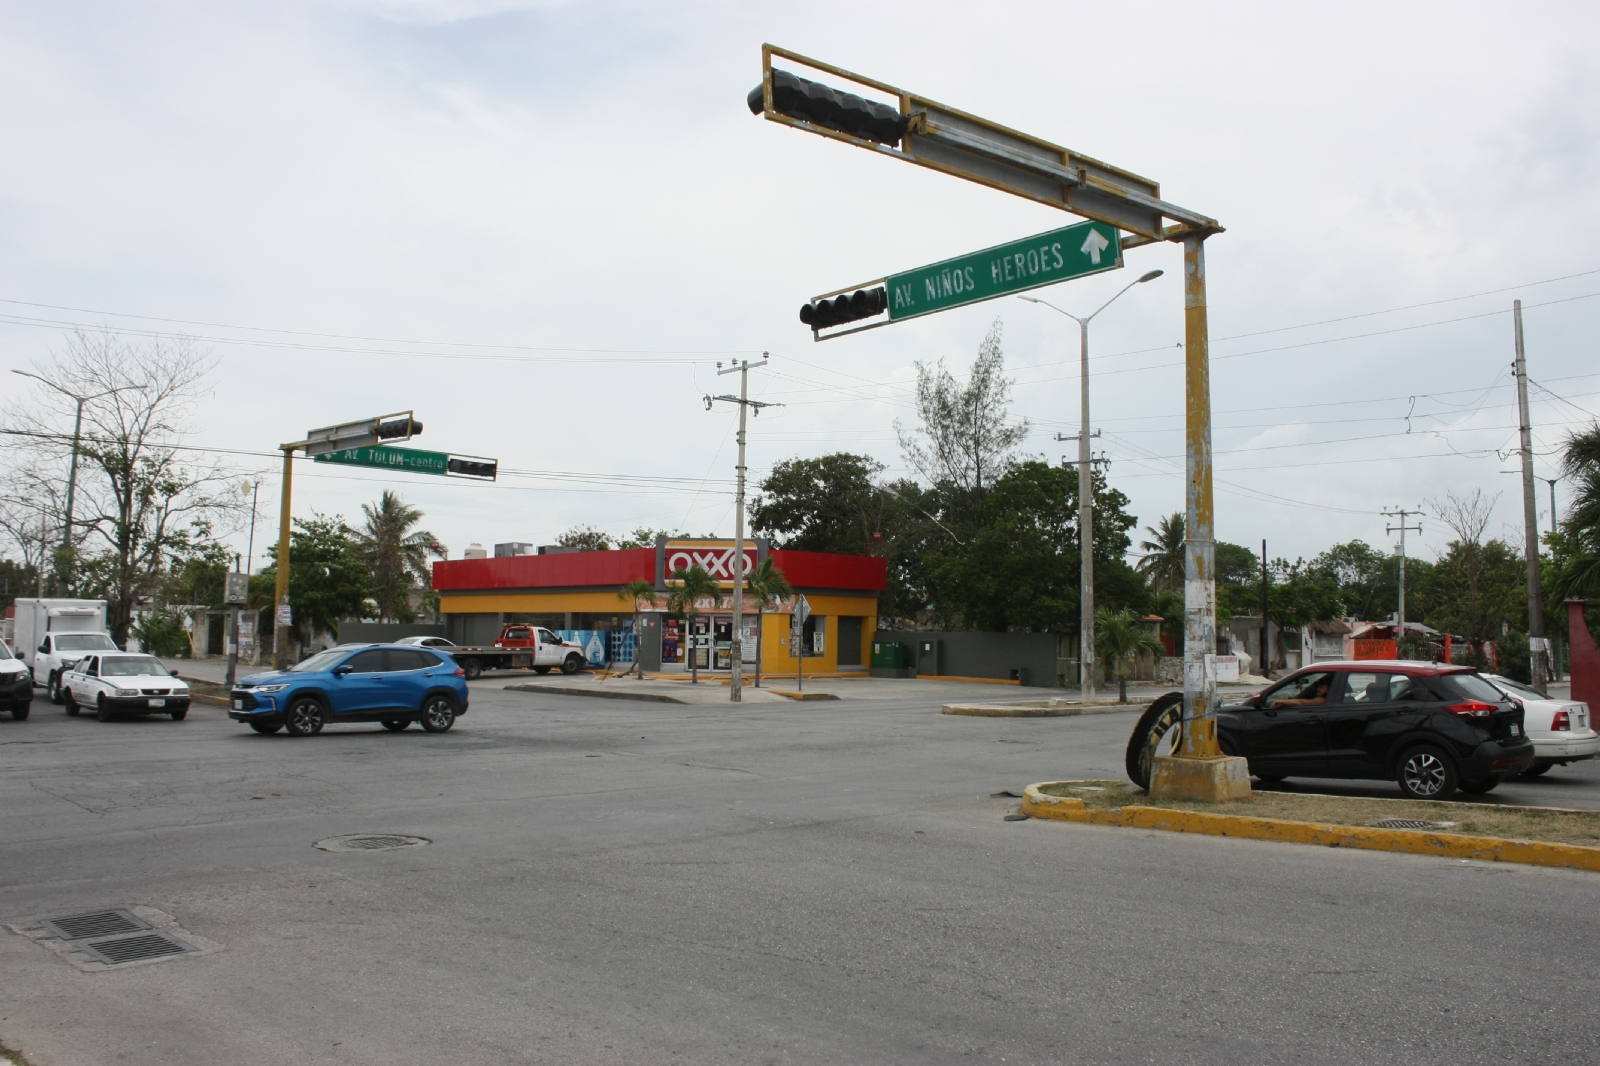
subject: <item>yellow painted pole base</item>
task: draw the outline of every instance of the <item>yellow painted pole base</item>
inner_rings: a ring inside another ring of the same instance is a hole
[[[1158,756],[1154,759],[1149,793],[1151,800],[1185,800],[1207,802],[1220,802],[1250,797],[1252,792],[1247,760],[1238,757],[1186,758],[1171,756]]]

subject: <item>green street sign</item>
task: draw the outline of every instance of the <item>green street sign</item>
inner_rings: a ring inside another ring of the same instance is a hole
[[[887,277],[889,321],[898,321],[1123,267],[1118,229],[1092,220]]]
[[[446,475],[449,469],[450,456],[445,453],[381,446],[340,450],[314,456],[314,461],[318,463],[331,463],[375,467],[425,474]]]

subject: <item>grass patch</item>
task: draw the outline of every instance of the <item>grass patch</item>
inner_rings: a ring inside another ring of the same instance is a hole
[[[1104,809],[1136,806],[1357,827],[1363,827],[1381,819],[1403,818],[1456,824],[1427,831],[1431,832],[1600,847],[1600,811],[1565,811],[1473,803],[1416,801],[1256,791],[1247,799],[1222,803],[1187,801],[1154,801],[1127,781],[1097,780],[1053,783],[1040,789],[1044,794],[1084,800],[1087,807]]]

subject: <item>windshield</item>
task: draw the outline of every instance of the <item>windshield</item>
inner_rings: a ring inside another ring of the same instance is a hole
[[[1508,697],[1480,675],[1463,673],[1443,675],[1440,680],[1453,687],[1468,698],[1493,703],[1504,703]]]
[[[348,649],[331,649],[320,653],[289,668],[291,672],[317,672],[329,669],[350,653]]]
[[[0,660],[6,660],[14,657],[9,648],[0,640]]]
[[[104,677],[123,676],[168,676],[168,669],[152,656],[137,656],[135,657],[106,657],[102,659],[100,674]]]
[[[1498,688],[1526,699],[1542,700],[1547,698],[1531,687],[1502,676],[1488,674],[1487,679]]]
[[[58,651],[87,651],[118,650],[108,636],[98,633],[85,633],[83,634],[58,634],[55,639],[55,646]]]

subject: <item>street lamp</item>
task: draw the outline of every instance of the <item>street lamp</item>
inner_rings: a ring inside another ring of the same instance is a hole
[[[919,506],[912,504],[896,491],[885,485],[878,485],[877,489],[887,495],[910,505],[932,521],[955,540],[957,544],[964,546],[966,542],[931,514]]]
[[[1158,269],[1150,271],[1124,287],[1091,314],[1080,318],[1046,301],[1029,296],[1018,297],[1028,302],[1042,305],[1073,319],[1080,325],[1080,371],[1081,401],[1078,470],[1080,555],[1081,559],[1080,611],[1080,690],[1082,702],[1087,706],[1094,698],[1094,590],[1093,579],[1092,484],[1090,454],[1090,418],[1088,352],[1089,322],[1134,286],[1160,277],[1164,272]]]
[[[80,437],[83,406],[85,402],[115,393],[120,390],[115,388],[88,396],[79,396],[37,374],[25,370],[13,369],[13,373],[37,380],[75,400],[76,410],[71,456],[69,463],[69,477],[62,549],[70,553],[75,489],[75,478]]]

